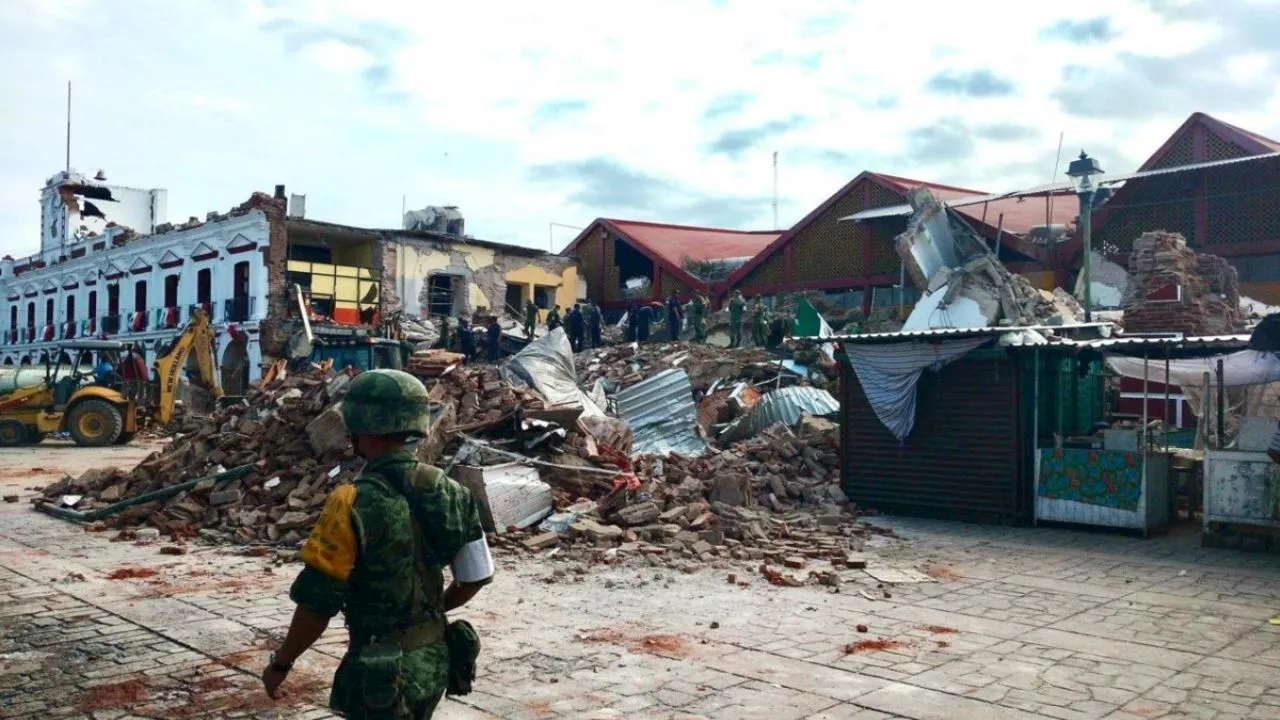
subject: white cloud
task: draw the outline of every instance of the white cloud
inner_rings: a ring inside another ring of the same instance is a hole
[[[0,79],[11,113],[0,113],[0,251],[32,252],[39,236],[35,188],[61,165],[65,76],[76,74],[75,164],[104,168],[122,184],[169,187],[171,216],[203,215],[280,182],[309,195],[308,211],[323,220],[395,226],[403,193],[412,205],[459,204],[476,236],[545,247],[550,221],[582,226],[594,216],[624,213],[673,222],[727,221],[752,228],[770,225],[771,152],[779,150],[783,225],[796,221],[864,168],[998,191],[1048,181],[1060,130],[1066,158],[1084,147],[1115,171],[1137,167],[1191,111],[1204,111],[1261,133],[1280,135],[1275,94],[1248,102],[1251,85],[1275,74],[1276,52],[1236,41],[1249,9],[1264,17],[1276,0],[1224,14],[1206,11],[1205,0],[1188,0],[1177,13],[1157,13],[1146,0],[1116,1],[1088,23],[1072,7],[996,0],[980,4],[940,3],[908,12],[901,4],[819,0],[802,3],[692,0],[434,3],[319,0],[238,0],[221,4],[9,0],[0,4],[0,61],[17,71]],[[1152,83],[1151,74],[1195,52],[1217,52],[1237,90],[1216,95],[1195,72],[1180,81]],[[1071,65],[1102,73],[1063,77]],[[573,232],[555,230],[562,244]]]

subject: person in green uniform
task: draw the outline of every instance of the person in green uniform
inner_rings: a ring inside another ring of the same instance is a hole
[[[764,347],[766,338],[766,326],[767,320],[765,307],[758,299],[753,307],[752,321],[753,339],[754,344],[758,347]]]
[[[700,293],[696,293],[691,302],[691,318],[694,336],[693,338],[694,342],[706,342],[705,313],[708,302],[707,298]]]
[[[525,316],[523,329],[525,335],[528,340],[534,340],[534,332],[538,318],[537,307],[532,301],[528,301],[525,310]]]
[[[440,322],[439,343],[439,347],[445,350],[449,350],[451,341],[450,332],[450,327],[448,318],[441,318]]]
[[[560,307],[558,304],[553,306],[551,310],[549,310],[546,316],[546,325],[549,333],[562,325],[562,321],[560,313]]]
[[[291,587],[290,596],[297,606],[285,640],[271,657],[261,679],[268,694],[274,698],[297,658],[321,637],[333,616],[344,611],[350,638],[346,653],[335,673],[329,707],[350,719],[424,720],[431,717],[443,695],[468,693],[480,642],[466,621],[447,622],[446,613],[470,601],[493,576],[493,564],[473,494],[437,468],[417,461],[405,443],[428,432],[428,393],[420,381],[401,370],[372,370],[355,377],[342,404],[342,414],[356,453],[368,462],[356,481],[333,489],[300,556],[306,565]],[[442,570],[450,565],[453,582],[445,588]]]
[[[746,304],[744,299],[740,290],[734,290],[729,301],[730,327],[730,347],[741,347],[741,328],[743,317],[743,312]]]

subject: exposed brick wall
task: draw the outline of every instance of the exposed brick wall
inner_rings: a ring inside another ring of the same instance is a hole
[[[1139,287],[1135,297],[1124,306],[1125,331],[1131,333],[1180,332],[1190,335],[1214,335],[1241,332],[1245,329],[1245,319],[1239,308],[1239,285],[1237,272],[1221,257],[1196,253],[1188,247],[1182,235],[1159,231],[1145,233],[1133,242],[1134,251],[1129,260],[1129,271]],[[1181,300],[1150,300],[1151,296],[1171,286],[1181,286]]]

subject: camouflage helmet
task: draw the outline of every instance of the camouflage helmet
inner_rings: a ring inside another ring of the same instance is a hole
[[[352,382],[342,402],[342,417],[349,433],[364,435],[390,435],[404,433],[426,436],[429,428],[428,395],[423,383],[410,374],[399,370],[379,369],[360,373]]]

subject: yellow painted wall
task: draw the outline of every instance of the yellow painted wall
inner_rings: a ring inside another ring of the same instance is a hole
[[[562,274],[555,274],[538,266],[531,265],[509,271],[504,276],[506,283],[523,285],[523,298],[525,302],[533,300],[534,285],[556,287],[555,302],[563,309],[572,306],[578,299],[578,277],[576,264],[566,267]],[[540,319],[545,313],[539,312]]]
[[[435,250],[421,251],[416,248],[406,245],[402,249],[404,253],[403,266],[407,277],[420,279],[425,277],[430,272],[447,268],[450,264],[450,257],[448,253]],[[398,252],[401,248],[397,248]]]
[[[555,303],[565,308],[577,301],[579,280],[577,266],[569,265],[562,273],[557,274],[531,264],[508,271],[504,277],[505,282],[524,286],[523,295],[525,300],[532,300],[534,285],[556,287]],[[420,283],[433,272],[449,270],[451,264],[451,254],[442,250],[424,250],[405,245],[403,264],[406,277]],[[453,251],[462,254],[469,269],[476,271],[494,264],[498,256],[493,249],[471,246],[456,246]],[[504,297],[491,301],[473,281],[468,286],[468,300],[473,308],[501,309]],[[518,263],[518,258],[509,258],[505,261],[510,265]],[[396,270],[389,268],[389,273]]]

